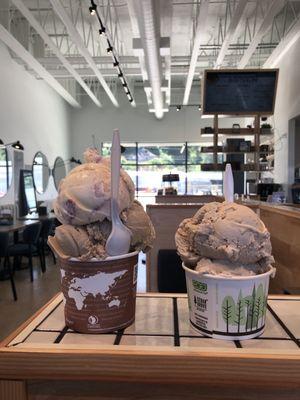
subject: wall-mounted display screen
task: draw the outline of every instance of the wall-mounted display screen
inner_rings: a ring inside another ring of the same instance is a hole
[[[278,69],[266,70],[249,70],[206,70],[204,75],[203,94],[203,100],[202,104],[203,114],[210,114],[249,115],[256,114],[271,115],[274,111],[278,73]]]

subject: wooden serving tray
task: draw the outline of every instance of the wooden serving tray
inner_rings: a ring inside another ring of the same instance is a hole
[[[0,345],[0,400],[72,399],[130,399],[134,398],[157,399],[181,399],[185,397],[193,399],[247,399],[259,397],[265,399],[300,399],[300,296],[269,296],[265,333],[257,339],[241,341],[224,341],[207,338],[193,330],[189,323],[187,295],[147,293],[138,295],[137,299],[136,322],[124,330],[108,334],[86,335],[70,331],[65,325],[63,311],[63,298],[60,293],[55,297]]]

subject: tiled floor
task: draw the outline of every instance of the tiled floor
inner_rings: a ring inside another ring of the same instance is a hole
[[[15,276],[15,280],[18,297],[18,302],[13,300],[10,283],[9,281],[0,281],[0,341],[6,337],[23,322],[27,319],[53,297],[56,293],[60,291],[60,275],[58,266],[53,264],[53,257],[47,257],[47,271],[42,275],[37,259],[34,260],[34,281],[30,283],[29,273],[28,269],[16,271]],[[142,252],[139,258],[139,263],[137,287],[138,292],[146,292],[146,267],[143,263],[145,256]],[[60,325],[57,329],[61,329]]]

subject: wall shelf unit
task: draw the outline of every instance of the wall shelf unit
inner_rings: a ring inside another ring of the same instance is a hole
[[[224,171],[225,169],[226,162],[222,163],[219,162],[218,157],[221,154],[229,155],[234,154],[238,154],[253,155],[253,163],[244,163],[239,166],[232,165],[233,171],[251,172],[259,174],[259,173],[274,170],[263,164],[260,163],[260,158],[269,155],[274,154],[274,150],[264,151],[260,151],[260,136],[273,135],[273,129],[260,128],[260,115],[255,115],[254,128],[219,128],[218,115],[214,115],[214,121],[213,128],[210,129],[206,128],[201,129],[201,136],[211,136],[213,139],[213,145],[200,148],[202,153],[211,154],[213,155],[213,163],[205,163],[201,164],[202,171]],[[252,142],[246,151],[227,148],[219,145],[219,135],[227,135],[232,137],[230,138],[239,137],[253,136],[253,144]]]

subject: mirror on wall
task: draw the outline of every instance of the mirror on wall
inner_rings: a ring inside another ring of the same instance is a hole
[[[11,185],[12,177],[12,163],[9,152],[8,153],[7,148],[3,147],[2,149],[0,146],[0,198],[6,195]]]
[[[53,173],[54,182],[56,190],[58,190],[59,184],[62,179],[66,176],[66,167],[64,162],[62,158],[61,157],[57,157],[54,164]]]
[[[40,194],[43,194],[46,190],[48,185],[50,173],[50,170],[47,158],[46,157],[42,152],[37,152],[34,157],[33,162],[32,168],[34,183],[36,191]]]

